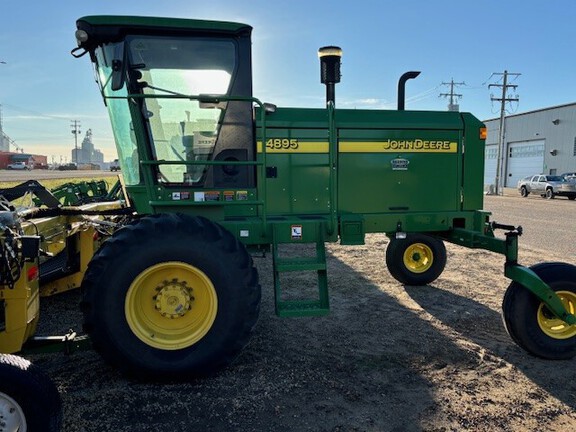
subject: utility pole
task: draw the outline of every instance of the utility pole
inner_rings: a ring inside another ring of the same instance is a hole
[[[455,100],[461,98],[463,94],[458,94],[453,91],[455,86],[465,85],[465,82],[455,82],[452,78],[450,83],[442,82],[441,85],[450,86],[450,93],[441,93],[438,97],[450,97],[448,108],[449,111],[459,111],[459,105],[455,104]]]
[[[519,101],[517,95],[514,97],[508,97],[508,89],[512,88],[516,91],[517,85],[508,84],[508,78],[510,75],[518,77],[522,74],[518,73],[509,73],[506,69],[503,73],[493,73],[492,75],[498,75],[503,76],[503,84],[490,84],[489,87],[500,87],[502,90],[501,97],[497,98],[491,95],[491,101],[499,101],[501,104],[499,125],[500,129],[497,153],[497,162],[495,180],[495,195],[502,195],[501,189],[504,183],[502,178],[503,166],[505,138],[505,122],[506,102]]]
[[[0,103],[0,151],[5,151],[4,140],[3,126],[2,113],[2,106]],[[9,151],[9,145],[6,145],[6,150]]]
[[[5,138],[5,136],[3,132],[2,117],[2,107],[0,104],[0,151],[4,151],[5,148],[7,152],[8,151],[10,150],[9,140],[8,142],[7,140],[8,137]],[[1,60],[0,59],[0,64],[6,64],[6,62]],[[5,141],[7,141],[6,143],[5,145]]]
[[[81,133],[80,128],[80,121],[76,120],[71,120],[71,126],[72,130],[71,133],[74,134],[75,138],[75,161],[77,166],[78,164],[78,147],[77,143],[78,139],[78,134],[80,134]]]

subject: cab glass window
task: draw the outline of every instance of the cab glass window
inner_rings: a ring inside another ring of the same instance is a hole
[[[158,181],[163,183],[192,184],[201,183],[208,167],[202,164],[185,165],[184,162],[211,160],[226,107],[226,102],[215,104],[204,104],[189,96],[208,95],[225,95],[229,93],[236,66],[236,45],[232,40],[222,39],[198,39],[169,37],[161,38],[134,37],[127,39],[130,62],[128,73],[133,85],[147,96],[142,103],[143,116],[146,121],[154,159],[170,163],[158,165]]]

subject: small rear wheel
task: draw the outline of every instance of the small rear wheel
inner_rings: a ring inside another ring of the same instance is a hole
[[[91,337],[95,348],[109,362],[126,374],[150,380],[181,379],[214,373],[229,364],[248,342],[258,317],[260,302],[260,289],[257,272],[245,247],[229,232],[205,218],[174,214],[161,214],[145,217],[117,231],[101,248],[92,260],[83,281],[84,297],[82,305],[85,328]]]
[[[555,195],[552,189],[551,188],[547,188],[545,194],[546,199],[554,199],[555,197]]]
[[[437,279],[443,271],[445,267],[447,258],[444,243],[440,240],[433,237],[422,234],[408,234],[405,239],[400,239],[392,238],[386,250],[386,262],[388,269],[393,277],[400,282],[407,285],[425,285]]]
[[[526,187],[524,186],[522,186],[520,190],[520,193],[522,197],[528,197],[529,193]]]
[[[557,317],[546,307],[542,301],[522,285],[514,281],[509,286],[504,297],[502,307],[504,322],[507,330],[513,340],[532,355],[546,359],[558,360],[569,359],[576,355],[576,325],[569,325]],[[541,263],[530,268],[557,293],[568,312],[576,315],[576,266],[564,263]]]
[[[22,357],[0,354],[0,431],[55,432],[60,431],[62,420],[62,408],[60,396],[54,384],[42,370]]]

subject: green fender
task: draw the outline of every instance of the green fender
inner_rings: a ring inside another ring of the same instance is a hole
[[[559,318],[570,325],[576,325],[576,316],[568,312],[558,296],[546,283],[541,280],[535,272],[528,268],[515,264],[507,264],[505,267],[505,276],[522,285],[540,299],[549,309],[553,313]]]

